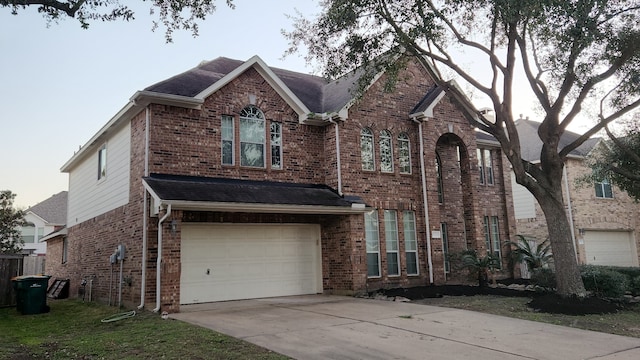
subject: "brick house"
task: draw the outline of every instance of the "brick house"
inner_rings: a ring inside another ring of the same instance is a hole
[[[590,174],[591,170],[585,162],[602,145],[601,138],[592,138],[570,153],[565,164],[564,189],[565,205],[572,230],[577,259],[582,264],[625,266],[638,266],[640,241],[638,234],[640,227],[640,204],[636,203],[627,193],[611,185],[605,180],[589,185],[577,181],[585,175]],[[512,180],[515,212],[518,233],[542,241],[548,237],[545,218],[540,207],[531,194],[523,187]],[[516,124],[521,140],[523,159],[536,163],[539,159],[541,143],[537,134],[539,123],[526,119],[518,119]],[[578,138],[579,134],[567,131],[561,139],[560,147],[568,144]]]
[[[447,255],[469,248],[499,253],[503,260],[502,277],[509,274],[500,244],[515,233],[509,169],[495,140],[474,130],[454,98],[434,83],[428,72],[420,63],[410,61],[393,93],[383,91],[384,73],[376,78],[361,97],[355,100],[349,91],[358,79],[358,72],[335,81],[267,66],[257,55],[245,62],[220,57],[140,91],[61,168],[69,174],[68,238],[49,242],[48,253],[64,253],[64,260],[48,267],[52,276],[70,278],[72,294],[83,279],[91,283],[93,298],[104,300],[121,296],[124,303],[171,312],[179,311],[181,304],[288,295],[321,293],[352,294],[384,288],[420,286],[465,280],[462,273],[449,265]],[[118,245],[124,245],[122,262],[116,256]]]

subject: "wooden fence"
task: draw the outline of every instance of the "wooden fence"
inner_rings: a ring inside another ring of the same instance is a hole
[[[45,274],[45,256],[25,256],[23,260],[23,275],[40,275]]]
[[[23,255],[4,255],[0,254],[0,307],[4,307],[15,306],[15,293],[11,279],[16,276],[22,275],[23,267]]]

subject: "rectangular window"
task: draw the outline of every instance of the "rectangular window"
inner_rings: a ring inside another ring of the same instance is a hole
[[[494,185],[494,178],[492,156],[492,151],[487,149],[477,149],[478,164],[480,179],[480,184]]]
[[[380,277],[380,254],[379,239],[378,220],[377,211],[374,210],[369,212],[365,213],[365,233],[367,257],[367,277]]]
[[[499,230],[499,224],[497,216],[491,216],[491,224],[492,246],[492,253],[496,258],[501,260],[501,248]],[[501,261],[499,260],[498,267],[501,268]]]
[[[26,225],[22,227],[21,232],[21,239],[22,239],[24,243],[34,243],[35,241],[36,235],[35,237],[36,232],[36,228],[32,225]]]
[[[484,216],[483,223],[484,230],[485,236],[485,243],[486,249],[488,254],[492,254],[496,258],[498,259],[498,267],[501,268],[501,248],[499,230],[499,221],[497,216]]]
[[[400,173],[405,174],[410,174],[411,172],[410,146],[409,138],[407,134],[403,133],[398,136],[398,145],[399,161]]]
[[[240,132],[241,166],[258,167],[265,168],[265,123],[264,119],[256,118],[240,118]]]
[[[222,164],[227,165],[234,165],[234,121],[233,117],[227,115],[223,115],[221,120],[222,156]]]
[[[477,149],[478,168],[480,179],[480,184],[484,184],[485,182],[485,180],[484,171],[482,150],[481,149]]]
[[[486,149],[482,152],[484,152],[484,164],[486,176],[485,175],[486,182],[487,184],[492,185],[494,184],[493,167],[492,158],[492,152]]]
[[[68,238],[66,237],[63,238],[62,247],[62,262],[63,264],[67,263],[68,251]]]
[[[390,276],[396,276],[400,275],[399,253],[397,219],[397,214],[395,210],[384,210],[385,237],[385,241],[387,257],[387,274]]]
[[[605,179],[600,182],[595,182],[595,189],[596,197],[599,198],[607,198],[612,199],[613,197],[612,188],[610,182],[606,179]]]
[[[37,230],[37,241],[35,242],[40,242],[40,238],[41,240],[44,236],[44,227],[38,227]]]
[[[403,224],[405,244],[406,265],[407,271],[407,275],[418,275],[418,264],[417,249],[418,251],[416,232],[415,215],[413,211],[403,211]]]
[[[449,273],[450,271],[449,245],[448,242],[448,233],[447,224],[445,223],[441,223],[440,226],[441,236],[443,248],[444,261],[444,265],[445,273]]]
[[[270,135],[271,157],[271,169],[282,169],[282,124],[277,122],[272,122],[270,125]]]
[[[107,150],[106,145],[104,145],[99,149],[98,154],[98,174],[97,179],[100,180],[106,177],[106,168],[107,154]]]

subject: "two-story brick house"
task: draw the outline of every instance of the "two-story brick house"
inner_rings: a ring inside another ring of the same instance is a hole
[[[638,251],[640,247],[640,238],[637,233],[640,228],[640,205],[627,194],[605,180],[588,185],[579,179],[591,173],[586,160],[603,145],[601,138],[591,138],[569,154],[565,163],[563,194],[568,217],[572,227],[572,233],[577,260],[582,264],[625,266],[638,266],[640,258]],[[513,192],[517,229],[518,233],[543,242],[548,236],[545,219],[539,204],[527,190],[513,181],[514,188]],[[516,124],[521,140],[523,159],[538,163],[542,144],[537,135],[539,123],[528,119],[518,119]],[[578,138],[579,134],[567,131],[561,139],[560,146],[564,146]]]
[[[463,279],[459,271],[449,265],[447,255],[469,248],[501,254],[500,243],[514,236],[514,223],[509,172],[497,143],[488,136],[476,133],[454,98],[434,83],[426,68],[411,60],[392,93],[383,91],[385,73],[375,79],[360,98],[351,94],[359,72],[335,80],[269,67],[257,56],[246,61],[218,58],[135,93],[130,102],[61,168],[69,174],[68,238],[48,244],[48,251],[64,253],[65,263],[50,264],[51,275],[70,278],[72,293],[83,278],[91,284],[93,297],[103,300],[118,293],[124,302],[171,312],[178,311],[181,304],[287,295],[323,293],[351,294],[383,288],[442,284]],[[124,245],[123,261],[110,257],[119,245]],[[117,281],[121,266],[123,282]]]

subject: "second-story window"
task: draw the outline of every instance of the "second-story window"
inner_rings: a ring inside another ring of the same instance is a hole
[[[99,149],[98,154],[98,172],[97,179],[100,180],[106,177],[107,165],[106,166],[107,158],[107,149],[106,145],[104,145]]]
[[[222,118],[221,134],[222,138],[222,164],[229,165],[234,165],[234,118],[225,114]]]
[[[361,155],[362,169],[365,170],[371,171],[375,170],[374,159],[374,151],[373,132],[367,128],[363,128],[361,131]]]
[[[603,179],[603,180],[599,182],[595,182],[595,193],[597,198],[606,198],[611,199],[613,198],[613,194],[611,185],[608,179]]]
[[[409,136],[405,133],[401,133],[398,137],[398,145],[399,161],[400,173],[405,174],[410,174],[411,172],[410,146]]]
[[[380,134],[379,144],[380,148],[380,168],[382,172],[387,172],[389,173],[393,172],[393,159],[392,142],[391,133],[387,130],[383,130]]]
[[[282,169],[282,124],[277,122],[272,122],[270,125],[270,134],[271,156],[271,169]]]
[[[239,126],[240,132],[240,165],[251,167],[265,167],[265,121],[263,113],[256,106],[248,106],[243,109],[240,114],[240,122]]]
[[[492,158],[492,151],[488,149],[481,149],[477,149],[478,166],[481,184],[493,185],[494,183],[493,165]]]

